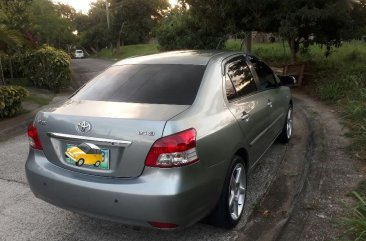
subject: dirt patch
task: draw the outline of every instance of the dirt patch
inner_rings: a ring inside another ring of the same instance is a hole
[[[353,200],[348,194],[364,176],[358,172],[355,166],[355,161],[347,151],[347,146],[351,143],[344,135],[346,131],[330,108],[300,93],[294,94],[295,102],[295,133],[290,145],[286,158],[282,165],[281,170],[259,206],[258,211],[252,214],[246,226],[239,234],[238,240],[295,240],[299,241],[320,240],[337,240],[342,233],[342,228],[339,223],[340,219],[346,215],[346,207],[352,204]]]

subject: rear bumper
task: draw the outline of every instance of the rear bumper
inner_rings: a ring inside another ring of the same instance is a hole
[[[88,215],[132,225],[152,227],[148,222],[160,222],[177,224],[180,228],[188,226],[200,220],[211,211],[218,199],[220,191],[220,181],[214,171],[221,168],[216,166],[215,170],[203,170],[199,163],[184,168],[164,169],[146,168],[140,177],[131,179],[109,178],[81,174],[58,167],[47,160],[42,151],[31,150],[26,165],[26,174],[31,189],[36,197],[63,208]]]

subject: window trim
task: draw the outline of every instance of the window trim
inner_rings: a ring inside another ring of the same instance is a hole
[[[258,92],[262,92],[266,91],[280,88],[282,86],[278,83],[278,79],[277,79],[275,74],[268,64],[267,64],[263,61],[254,57],[250,56],[253,59],[257,61],[261,62],[270,68],[273,77],[277,84],[277,86],[265,89],[262,89],[261,87],[261,83],[258,75],[257,72],[254,67],[252,62],[251,62],[250,58],[247,57],[247,62],[255,76],[256,81],[257,85]]]
[[[245,98],[252,96],[260,92],[259,90],[258,79],[256,72],[255,71],[253,75],[253,67],[249,61],[248,60],[248,56],[243,54],[239,54],[230,57],[223,61],[222,65],[223,75],[223,82],[222,80],[223,86],[223,94],[226,101],[230,104],[238,102]],[[234,89],[237,96],[234,99],[230,100],[227,98],[226,87],[226,78],[228,78],[227,73],[227,69],[228,65],[241,61],[242,59],[248,66],[250,71],[253,76],[254,81],[256,85],[257,90],[248,94],[242,96],[238,96],[234,85],[231,79],[229,78],[230,81]]]

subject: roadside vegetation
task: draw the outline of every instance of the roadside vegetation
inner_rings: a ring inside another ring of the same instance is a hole
[[[330,56],[325,56],[325,46],[317,45],[311,45],[307,51],[299,54],[297,62],[306,63],[304,86],[303,88],[311,95],[334,106],[339,112],[341,118],[349,129],[348,135],[353,138],[353,143],[350,147],[357,158],[366,161],[366,74],[365,70],[366,56],[366,43],[360,41],[344,42],[340,48],[332,48]],[[266,61],[272,66],[280,67],[288,63],[290,59],[290,51],[288,47],[281,43],[267,43],[263,44],[254,44],[253,49],[253,53]],[[239,50],[241,41],[227,41],[227,48],[233,50]]]
[[[303,88],[307,93],[329,104],[335,109],[349,131],[347,135],[352,139],[352,143],[349,147],[354,157],[366,163],[366,73],[365,69],[366,59],[366,43],[354,41],[343,43],[341,47],[332,49],[330,55],[326,57],[324,54],[324,47],[318,45],[310,46],[307,52],[300,53],[298,56],[298,62],[302,62],[306,64],[304,85]],[[352,195],[356,199],[357,205],[351,209],[349,217],[345,219],[343,223],[346,228],[346,233],[350,235],[350,240],[366,240],[366,182],[362,182]],[[280,43],[269,43],[265,44],[254,44],[253,49],[253,53],[266,61],[273,66],[280,67],[289,62],[290,58],[290,51],[287,46]],[[237,50],[240,48],[240,41],[229,41],[226,45],[228,49]]]
[[[343,219],[342,223],[346,227],[346,231],[345,236],[346,239],[350,237],[356,241],[361,241],[366,240],[366,181],[362,181],[358,186],[351,194],[358,202],[358,204],[353,207],[350,213],[349,217]]]
[[[100,58],[115,59],[119,60],[130,57],[137,56],[152,54],[154,54],[160,52],[159,47],[157,44],[140,44],[136,45],[127,45],[122,48],[116,49],[104,49],[99,52],[93,56]]]

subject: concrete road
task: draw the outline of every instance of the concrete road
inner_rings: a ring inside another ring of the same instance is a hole
[[[12,138],[4,142],[0,142],[0,240],[10,240],[14,241],[21,240],[92,240],[206,240],[236,240],[239,232],[245,225],[249,216],[254,210],[274,179],[287,151],[287,146],[280,144],[273,145],[249,177],[248,186],[248,198],[244,217],[235,230],[229,231],[220,229],[201,223],[196,224],[185,230],[173,232],[164,232],[157,230],[133,227],[76,214],[51,205],[34,197],[29,188],[25,177],[24,168],[29,148],[27,137],[23,134]],[[73,60],[73,71],[84,78],[82,81],[86,81],[108,66],[108,61],[91,59]],[[295,127],[301,121],[295,112]],[[293,139],[302,138],[297,136]]]

